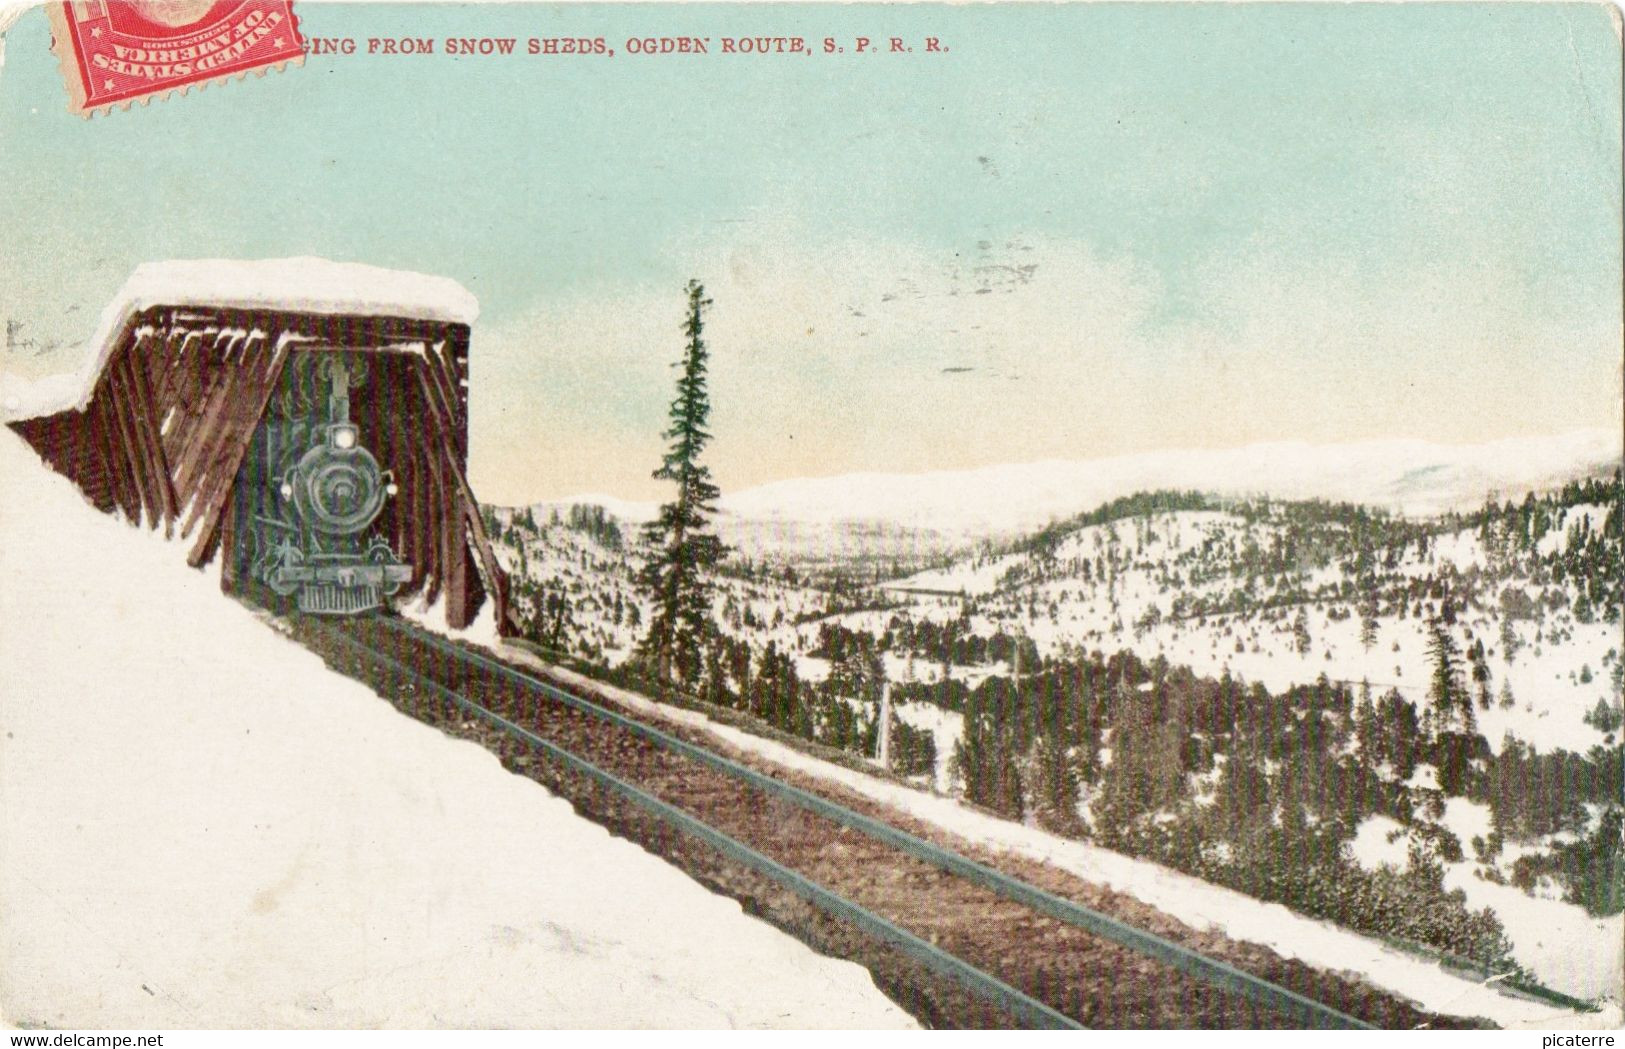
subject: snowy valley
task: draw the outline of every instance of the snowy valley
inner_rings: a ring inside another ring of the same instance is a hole
[[[735,551],[715,582],[716,635],[690,679],[701,699],[876,764],[884,734],[893,773],[1034,828],[1137,856],[1399,945],[1586,1000],[1618,998],[1625,882],[1621,864],[1621,486],[1609,440],[1591,435],[1426,455],[1405,444],[1329,452],[1350,470],[1316,486],[1286,470],[1286,496],[1261,494],[1280,450],[1215,453],[1039,472],[1074,485],[961,490],[959,506],[1009,511],[933,518],[903,485],[890,485],[889,519],[806,494],[871,491],[872,481],[831,479],[726,497],[718,530]],[[486,510],[533,646],[632,687],[648,680],[636,650],[650,611],[637,586],[647,508],[602,499]],[[1194,461],[1210,469],[1184,489],[1138,489],[1135,477],[1185,478]]]

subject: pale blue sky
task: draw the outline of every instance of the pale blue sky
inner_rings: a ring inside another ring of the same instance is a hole
[[[302,68],[88,121],[68,115],[42,12],[29,12],[8,34],[0,100],[0,311],[38,345],[78,341],[135,263],[151,258],[314,254],[452,275],[478,295],[484,313],[475,337],[475,479],[490,497],[509,500],[593,489],[650,496],[684,282],[699,276],[716,296],[716,469],[727,487],[808,473],[931,468],[1271,439],[1349,440],[1390,435],[1465,440],[1617,424],[1620,393],[1620,48],[1606,5],[1113,5],[969,7],[347,6],[299,5],[306,36],[518,36],[603,34],[620,53],[628,35],[940,36],[948,55],[616,58],[311,57]],[[59,359],[27,349],[5,365],[37,374]]]

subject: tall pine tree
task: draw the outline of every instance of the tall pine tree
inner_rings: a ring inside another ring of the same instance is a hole
[[[1440,618],[1429,623],[1428,652],[1433,664],[1429,693],[1432,711],[1438,731],[1452,730],[1459,727],[1469,732],[1475,730],[1471,695],[1463,679],[1460,649]]]
[[[698,280],[688,283],[689,313],[683,329],[689,339],[682,358],[673,366],[680,370],[676,394],[669,408],[670,427],[662,434],[670,443],[654,478],[676,483],[676,499],[663,505],[656,519],[646,526],[646,536],[655,549],[638,580],[654,605],[649,628],[642,644],[643,655],[653,660],[662,682],[692,683],[702,676],[706,643],[712,632],[710,569],[723,557],[724,546],[708,528],[719,492],[700,456],[712,436],[707,429],[710,407],[707,385],[708,352],[702,337],[704,309],[712,304]]]

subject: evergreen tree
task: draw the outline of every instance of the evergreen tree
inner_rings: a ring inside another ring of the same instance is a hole
[[[937,757],[934,735],[927,729],[917,729],[900,720],[894,711],[891,717],[892,770],[901,776],[919,776],[934,777]]]
[[[1604,698],[1599,698],[1595,706],[1585,717],[1584,722],[1601,732],[1610,733],[1617,731],[1621,726],[1621,717],[1618,711]]]
[[[826,690],[833,696],[845,697],[872,706],[878,706],[887,678],[883,658],[877,643],[866,633],[860,633],[839,649],[839,653],[833,656],[829,673],[825,681]]]
[[[1026,785],[1032,796],[1032,807],[1036,822],[1045,829],[1072,836],[1079,835],[1084,828],[1078,813],[1080,794],[1080,781],[1072,760],[1060,737],[1054,734],[1035,738],[1026,762]]]
[[[963,730],[950,759],[950,774],[962,784],[967,799],[1012,819],[1021,820],[1025,815],[1024,793],[1014,728],[1016,722],[1013,691],[1003,679],[991,679],[967,698],[963,713]]]
[[[1460,651],[1454,639],[1441,621],[1435,620],[1430,626],[1428,648],[1433,664],[1433,670],[1429,693],[1431,712],[1439,729],[1443,731],[1459,726],[1469,733],[1474,731],[1474,718],[1470,694],[1463,681]]]
[[[526,629],[527,636],[540,645],[559,653],[567,653],[570,649],[572,637],[577,628],[572,615],[572,604],[560,583],[558,590],[543,587],[537,591],[534,608]]]
[[[1475,765],[1490,754],[1487,745],[1477,730],[1472,695],[1463,678],[1460,648],[1442,621],[1436,619],[1430,626],[1429,651],[1433,664],[1427,719],[1433,737],[1430,758],[1437,771],[1439,784],[1445,794],[1453,796],[1468,792],[1476,776]]]
[[[1166,702],[1161,689],[1143,694],[1121,678],[1115,685],[1111,715],[1112,761],[1105,773],[1095,807],[1096,831],[1104,843],[1114,847],[1132,842],[1157,813],[1169,811],[1189,793],[1181,752],[1188,734],[1183,711],[1175,704]]]
[[[1378,702],[1376,709],[1376,722],[1379,727],[1380,760],[1391,763],[1396,780],[1408,780],[1413,773],[1419,757],[1422,744],[1422,735],[1415,706],[1403,698],[1397,689],[1391,688]]]
[[[1379,726],[1375,707],[1373,703],[1369,678],[1362,681],[1358,700],[1355,709],[1355,731],[1362,759],[1373,765],[1380,762]]]
[[[1482,640],[1476,640],[1470,653],[1471,673],[1476,692],[1479,709],[1488,711],[1492,706],[1491,674]]]
[[[1301,654],[1308,654],[1311,647],[1311,637],[1307,609],[1301,606],[1293,625],[1295,648]]]
[[[1365,600],[1362,605],[1360,638],[1362,646],[1368,651],[1375,645],[1378,638],[1379,621],[1378,616],[1379,611],[1377,598],[1374,590],[1368,589]]]
[[[720,492],[700,457],[711,436],[707,429],[710,407],[707,385],[708,352],[702,337],[704,309],[711,304],[698,281],[688,283],[689,314],[683,330],[689,339],[678,367],[677,391],[669,410],[670,427],[662,434],[671,444],[653,478],[677,485],[676,499],[662,506],[656,519],[645,528],[648,541],[656,548],[638,580],[653,602],[649,628],[642,644],[642,654],[653,660],[661,681],[692,682],[702,674],[706,639],[714,629],[711,620],[711,585],[706,573],[721,559],[724,549],[719,539],[707,529]]]

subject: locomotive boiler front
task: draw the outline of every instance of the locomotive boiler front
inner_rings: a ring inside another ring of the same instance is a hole
[[[347,536],[363,531],[374,522],[383,509],[387,483],[374,457],[360,445],[356,427],[346,421],[331,424],[325,428],[324,439],[306,452],[284,482],[284,494],[294,500],[297,512],[317,531],[334,536]]]
[[[352,374],[341,356],[324,358],[313,370],[331,380],[325,419],[295,419],[264,434],[266,475],[279,478],[273,512],[257,514],[255,525],[260,552],[254,573],[274,592],[284,597],[296,595],[300,611],[322,614],[354,614],[375,608],[412,578],[411,566],[400,561],[383,537],[367,535],[397,486],[361,442],[358,427],[350,420],[348,393]]]

